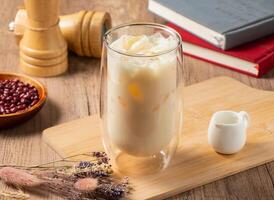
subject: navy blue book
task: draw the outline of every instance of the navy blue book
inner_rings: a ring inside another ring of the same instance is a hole
[[[234,47],[263,37],[274,33],[274,0],[149,0],[149,4],[148,6],[149,10],[184,29],[214,45],[224,50],[226,50]]]

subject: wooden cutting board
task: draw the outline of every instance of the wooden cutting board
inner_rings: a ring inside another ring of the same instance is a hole
[[[250,88],[235,80],[225,77],[219,77],[186,87],[184,93],[184,122],[183,131],[178,151],[170,167],[163,172],[154,175],[139,177],[129,177],[135,188],[135,190],[130,198],[138,200],[145,199],[161,199],[193,188],[262,164],[274,160],[274,93]],[[63,157],[96,150],[103,150],[100,134],[100,121],[98,116],[91,116],[63,124],[47,129],[43,133],[43,139],[47,143]],[[242,151],[234,155],[222,155],[214,152],[207,142],[207,127],[212,114],[216,111],[226,109],[238,111],[244,110],[250,114],[252,123],[248,131],[247,143]]]

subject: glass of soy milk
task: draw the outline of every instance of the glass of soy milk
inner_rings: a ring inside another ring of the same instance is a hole
[[[103,142],[105,149],[113,161],[114,168],[125,174],[134,175],[141,175],[153,173],[163,170],[168,166],[177,148],[181,131],[182,119],[182,100],[183,78],[182,53],[182,41],[178,33],[172,29],[160,24],[148,23],[132,23],[118,26],[113,28],[106,33],[104,37],[104,43],[101,67],[101,89],[100,112],[102,120],[103,134]]]

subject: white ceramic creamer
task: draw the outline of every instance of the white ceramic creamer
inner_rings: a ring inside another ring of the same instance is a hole
[[[250,122],[250,118],[247,112],[243,111],[239,112],[229,111],[221,111],[214,113],[211,119],[208,130],[208,141],[215,151],[224,154],[232,154],[237,152],[241,150],[244,146],[246,142],[246,131],[248,127]]]

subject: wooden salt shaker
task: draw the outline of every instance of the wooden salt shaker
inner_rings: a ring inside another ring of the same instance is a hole
[[[25,24],[23,39],[20,42],[20,66],[22,70],[28,74],[36,76],[40,76],[45,77],[58,75],[66,71],[68,66],[67,55],[67,44],[61,33],[59,25],[59,15],[58,11],[59,5],[59,0],[24,0],[27,14],[26,26]]]
[[[111,18],[108,12],[90,11],[85,11],[83,10],[78,12],[66,15],[60,16],[60,20],[59,25],[62,33],[64,37],[68,44],[68,48],[74,52],[78,55],[83,56],[94,57],[98,58],[101,57],[102,45],[102,38],[104,34],[111,26]],[[24,29],[27,19],[26,9],[19,9],[15,17],[14,23],[12,29],[14,33],[17,42],[20,41],[24,33]]]

